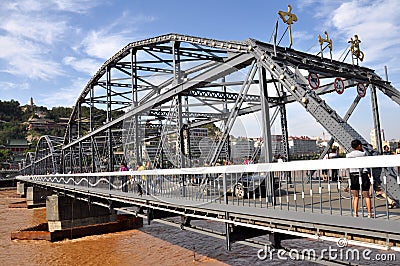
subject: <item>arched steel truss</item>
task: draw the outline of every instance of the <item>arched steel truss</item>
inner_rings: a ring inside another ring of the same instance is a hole
[[[35,153],[28,153],[26,160],[26,167],[22,170],[26,174],[53,174],[61,172],[61,151],[63,140],[63,138],[52,136],[45,135],[40,138],[36,147]]]
[[[203,158],[205,162],[213,164],[221,156],[227,156],[225,153],[230,131],[238,116],[261,111],[263,119],[261,125],[265,134],[264,139],[268,140],[270,133],[270,121],[269,109],[279,106],[284,140],[287,135],[285,104],[297,101],[346,149],[350,149],[349,139],[360,138],[367,147],[367,142],[342,118],[318,96],[335,91],[333,84],[335,78],[342,78],[347,88],[361,83],[370,85],[371,93],[377,87],[394,101],[400,103],[399,92],[369,69],[350,64],[330,60],[290,49],[278,47],[250,39],[243,42],[216,40],[176,34],[170,34],[136,42],[130,43],[106,62],[87,84],[78,98],[69,122],[64,141],[63,149],[65,170],[74,172],[112,170],[117,162],[114,155],[123,152],[130,158],[132,166],[138,162],[148,159],[163,158],[178,167],[191,165],[190,150],[187,141],[191,129],[210,122],[222,122],[222,132],[218,140],[213,143],[210,152]],[[105,123],[98,123],[95,116],[82,117],[82,106],[101,108],[107,111],[107,119]],[[303,73],[317,73],[326,83],[315,91],[310,87]],[[269,152],[271,144],[266,141],[264,159],[269,162],[271,156]],[[145,142],[158,142],[151,151],[145,148]],[[360,100],[356,96],[355,105]]]
[[[400,105],[400,93],[371,69],[351,64],[323,58],[291,49],[279,47],[251,39],[243,41],[223,41],[177,34],[169,34],[130,43],[103,64],[87,84],[77,99],[66,130],[62,148],[61,172],[87,172],[112,171],[120,161],[127,160],[131,167],[144,160],[150,160],[156,164],[180,167],[190,166],[199,161],[213,165],[220,157],[229,157],[229,134],[238,117],[255,112],[261,112],[260,126],[264,138],[262,160],[271,162],[271,123],[279,114],[285,151],[284,155],[288,160],[286,104],[297,102],[321,124],[346,150],[350,150],[350,140],[357,138],[361,140],[368,151],[373,152],[367,141],[348,124],[347,120],[361,99],[357,95],[346,116],[340,117],[319,95],[335,92],[334,80],[341,77],[346,88],[353,87],[360,83],[370,86],[376,132],[380,132],[378,108],[376,98],[376,87]],[[190,136],[195,128],[211,122],[220,122],[221,133],[213,142],[207,144],[207,150],[199,152],[199,143],[190,143]],[[308,72],[316,74],[325,81],[317,90],[312,89],[307,79]],[[102,122],[96,117],[94,108],[106,110],[106,121]],[[89,116],[82,116],[82,107],[90,108]],[[279,111],[270,116],[272,107]],[[44,159],[44,152],[39,148]]]
[[[22,170],[22,174],[34,174],[33,167],[34,169],[35,157],[35,153],[33,152],[27,152],[25,157],[26,158],[22,160],[22,164],[21,166]]]

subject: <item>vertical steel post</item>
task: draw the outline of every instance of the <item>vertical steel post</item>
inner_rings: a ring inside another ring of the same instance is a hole
[[[225,224],[226,238],[226,249],[229,251],[231,251],[230,233],[231,230],[230,225],[230,224],[226,222]],[[229,213],[227,212],[225,212],[225,220],[229,220]]]
[[[261,100],[261,104],[262,126],[262,134],[264,142],[263,143],[263,152],[264,162],[268,163],[272,161],[272,149],[271,134],[270,119],[268,99],[266,72],[260,63],[259,72],[259,81]]]
[[[270,119],[268,97],[267,84],[266,75],[266,71],[260,62],[258,69],[259,79],[259,83],[261,99],[261,104],[262,126],[263,148],[263,156],[260,155],[260,157],[263,157],[266,164],[272,162],[272,147],[271,134]],[[271,202],[275,206],[274,185],[274,178],[273,173],[268,173],[268,177],[266,183],[266,192],[267,202]]]
[[[136,50],[132,49],[130,50],[131,60],[131,74],[132,96],[132,105],[135,109],[138,105],[138,95],[137,88],[138,84],[137,77],[137,70],[136,63],[137,65],[136,54]],[[134,138],[133,145],[133,156],[136,164],[141,161],[140,151],[139,124],[139,119],[138,115],[135,114],[133,119],[133,123],[130,125],[134,127],[133,128],[132,132],[134,135],[133,140]]]
[[[387,66],[384,66],[385,74],[386,81],[388,82],[388,71]]]
[[[370,86],[371,96],[372,107],[374,123],[375,136],[378,153],[381,154],[383,153],[382,144],[382,138],[381,131],[379,114],[378,105],[377,95],[376,88],[375,86],[371,84]]]
[[[227,92],[225,84],[225,77],[222,78],[224,98],[223,101],[223,112],[224,114],[228,113],[228,110],[226,92]],[[229,162],[231,158],[231,154],[230,139],[228,136],[225,143],[225,150],[227,163]],[[227,119],[229,118],[227,118],[223,120],[224,124],[224,128],[227,123]]]
[[[185,99],[185,112],[187,116],[186,119],[185,123],[186,137],[187,150],[188,160],[188,164],[184,164],[187,166],[191,167],[192,165],[192,158],[191,154],[192,154],[191,150],[191,146],[190,135],[191,137],[190,127],[189,108],[189,100],[188,96],[185,96],[184,101]]]
[[[288,134],[287,117],[286,110],[286,106],[283,102],[279,107],[281,122],[282,139],[283,145],[284,161],[288,162],[290,159],[289,149]],[[281,84],[279,85],[280,91],[279,90],[280,94],[281,97],[285,97],[286,95],[285,91],[283,89],[283,85]]]
[[[94,129],[93,124],[93,110],[94,102],[93,104],[94,94],[94,89],[93,85],[91,85],[90,94],[89,113],[89,123],[90,131],[91,133]],[[95,139],[92,135],[91,138],[91,147],[92,165],[92,172],[96,172],[96,163],[95,144]]]
[[[182,96],[178,94],[176,103],[177,105],[176,119],[177,143],[178,143],[177,148],[177,161],[178,167],[185,167],[185,156],[184,138],[183,133],[184,129],[182,113]],[[174,81],[174,85],[180,84],[182,81],[182,75],[180,65],[180,42],[172,41],[173,59],[173,67]]]
[[[107,113],[106,111],[107,117],[107,123],[111,121],[112,121],[112,113],[111,92],[111,74],[110,67],[107,67],[106,72],[106,80],[107,100]],[[113,154],[112,131],[110,126],[107,130],[108,136],[108,166],[107,170],[109,171],[113,171],[114,161]]]
[[[65,153],[64,149],[61,149],[61,153],[60,157],[61,163],[60,161],[61,166],[60,173],[63,174],[65,173],[65,162],[64,157],[65,159]]]
[[[82,117],[82,107],[80,102],[78,105],[78,121],[77,130],[78,138],[82,137],[81,136],[81,129],[82,121],[81,123]],[[81,174],[83,172],[82,163],[82,142],[80,141],[78,145],[78,148],[79,170]]]
[[[73,149],[72,145],[69,149],[69,165],[70,171],[68,171],[72,173],[74,172],[72,159]],[[70,127],[68,132],[69,134],[69,142],[72,142],[72,126],[70,123]]]
[[[177,101],[177,106],[178,110],[177,115],[177,125],[178,133],[179,133],[177,137],[178,139],[178,163],[179,167],[183,168],[186,167],[185,160],[185,154],[184,135],[184,128],[182,114],[182,96],[178,94]]]

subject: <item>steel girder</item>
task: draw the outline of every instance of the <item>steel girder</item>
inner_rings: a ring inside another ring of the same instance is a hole
[[[61,151],[62,143],[63,139],[59,137],[45,135],[40,138],[36,148],[35,155],[30,158],[30,160],[34,159],[30,166],[32,174],[52,174],[59,173],[61,169],[60,168],[61,160],[60,162],[61,156]]]
[[[234,123],[238,116],[261,110],[261,94],[254,92],[254,87],[258,87],[258,75],[247,81],[251,86],[251,91],[240,94],[240,87],[243,83],[245,75],[251,63],[257,60],[257,67],[266,69],[270,75],[264,83],[275,83],[275,89],[267,88],[269,92],[267,100],[269,107],[280,106],[297,101],[348,150],[350,138],[359,138],[367,145],[366,141],[317,95],[333,92],[333,81],[315,91],[310,90],[305,79],[300,73],[299,69],[318,74],[326,79],[340,77],[344,79],[346,87],[354,86],[356,82],[372,84],[399,104],[400,93],[388,83],[384,81],[370,69],[336,61],[329,60],[290,49],[277,47],[275,53],[272,45],[250,39],[244,42],[232,41],[222,41],[176,34],[169,34],[131,43],[105,62],[84,88],[77,100],[69,121],[64,140],[63,152],[70,161],[68,168],[81,170],[82,159],[75,161],[82,154],[87,155],[88,168],[98,172],[101,167],[95,167],[97,160],[106,160],[111,170],[116,162],[111,156],[119,153],[127,139],[136,146],[129,147],[135,150],[127,153],[134,157],[134,163],[144,159],[143,150],[146,141],[160,141],[163,130],[171,137],[179,132],[211,122],[227,120],[239,98],[242,103],[229,123]],[[79,115],[82,106],[107,110],[107,121],[98,124],[93,112],[87,118]],[[177,112],[174,120],[168,119],[168,110],[176,97],[188,97],[180,103],[182,110]],[[180,148],[180,156],[188,156],[182,148],[182,143]],[[225,146],[221,144],[215,153],[220,153]],[[285,91],[279,91],[280,83],[284,85]],[[309,100],[305,106],[302,101],[305,96]],[[151,124],[152,130],[145,126],[147,120]],[[229,126],[223,137],[229,136]]]
[[[299,70],[299,62],[302,63],[301,67],[308,70],[317,71],[324,76],[333,78],[338,76],[340,71],[347,66],[340,62],[333,64],[328,60],[318,62],[310,56],[306,58],[293,59],[294,55],[301,56],[305,54],[289,51],[290,57],[286,57],[282,55],[284,51],[278,49],[278,53],[275,53],[268,45],[252,40],[246,41],[265,67],[286,89],[334,138],[338,142],[348,151],[352,150],[350,142],[354,139],[358,139],[363,143],[364,149],[371,155],[378,154],[378,152],[373,150],[371,145],[353,128],[346,121],[357,104],[358,100],[356,99],[345,118],[341,118],[325,101],[321,99],[311,87]],[[381,78],[371,70],[356,66],[351,67],[347,67],[345,73],[339,76],[346,78],[351,78],[364,84],[370,84],[373,89],[375,85],[382,84]],[[387,184],[386,191],[389,195],[398,200],[400,199],[400,190],[397,178],[397,173],[392,169],[374,169],[374,178],[380,178],[383,184]],[[376,95],[374,100],[373,96],[373,102],[374,120],[375,126],[379,124],[379,117],[377,110]],[[392,93],[388,96],[396,102],[394,95],[398,95],[394,88],[390,88]],[[304,62],[310,62],[306,66]],[[326,64],[326,69],[323,73],[324,67]],[[294,61],[298,64],[293,64]]]

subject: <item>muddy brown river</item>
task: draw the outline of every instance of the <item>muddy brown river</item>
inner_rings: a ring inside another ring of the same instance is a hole
[[[9,208],[8,204],[23,201],[17,195],[15,190],[0,190],[0,265],[133,265],[267,265],[319,265],[311,261],[285,259],[274,256],[271,260],[260,260],[257,255],[260,248],[251,247],[237,244],[232,244],[232,251],[226,251],[224,239],[222,240],[154,222],[150,226],[145,222],[144,227],[140,229],[94,236],[90,236],[71,240],[64,240],[59,242],[15,240],[11,240],[11,232],[34,226],[46,222],[46,208],[31,209],[23,208]],[[318,249],[325,248],[332,243],[314,241],[303,239],[286,241],[285,245],[292,248],[301,248],[305,247]],[[399,265],[400,255],[397,253],[397,261],[383,262],[374,261],[374,265]],[[370,264],[372,261],[360,260],[351,263],[365,265]],[[203,220],[203,226],[222,226],[210,224]]]

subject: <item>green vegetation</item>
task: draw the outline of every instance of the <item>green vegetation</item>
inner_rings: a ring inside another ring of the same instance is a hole
[[[6,101],[0,101],[0,145],[5,145],[8,139],[12,138],[16,139],[17,138],[24,138],[26,134],[26,129],[22,123],[26,118],[26,114],[22,110],[20,106],[19,102],[12,100],[8,102]]]
[[[64,107],[55,107],[50,110],[42,106],[20,106],[20,102],[13,100],[9,101],[0,101],[0,146],[6,146],[11,139],[27,139],[31,144],[31,149],[28,151],[35,151],[37,140],[43,135],[63,136],[66,128],[60,127],[56,127],[52,129],[45,129],[37,128],[29,130],[28,128],[30,119],[50,119],[57,123],[61,122],[61,118],[68,119],[72,111],[72,108]],[[8,150],[0,150],[0,162],[9,162],[13,161],[14,154]]]
[[[69,107],[54,107],[50,110],[43,106],[27,105],[21,106],[19,102],[14,100],[9,101],[0,101],[0,146],[6,146],[11,139],[27,139],[31,144],[31,149],[26,151],[35,151],[37,142],[42,135],[49,135],[63,137],[65,133],[66,125],[67,124],[73,109]],[[89,131],[89,119],[91,112],[95,125],[102,125],[106,120],[106,111],[101,109],[95,108],[91,109],[84,105],[81,110],[82,128],[83,132]],[[53,121],[58,125],[48,127],[34,126],[30,128],[29,126],[35,119],[37,123],[49,121]],[[4,162],[7,160],[12,160],[12,153],[11,155],[2,150],[0,156],[0,162]],[[119,116],[123,114],[123,111],[118,111],[113,113],[113,116]]]
[[[220,129],[213,123],[209,123],[201,126],[199,127],[203,128],[207,128],[208,130],[208,136],[215,139],[216,135],[220,134]]]
[[[0,150],[0,162],[9,162],[13,160],[13,153],[9,150]]]

